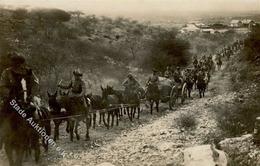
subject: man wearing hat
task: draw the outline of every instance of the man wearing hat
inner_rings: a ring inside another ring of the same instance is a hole
[[[167,68],[164,74],[164,77],[169,78],[173,77],[172,76],[172,72],[170,66],[167,66]]]
[[[159,78],[158,73],[159,73],[154,67],[153,71],[153,75],[149,77],[147,83],[146,82],[147,86],[149,84],[153,85],[153,86],[158,88],[159,82]]]
[[[125,93],[128,95],[132,94],[132,93],[137,91],[140,86],[139,82],[137,81],[131,73],[129,73],[126,80],[123,82],[123,86],[125,87]]]
[[[79,97],[84,97],[84,96],[86,92],[86,86],[83,80],[82,79],[83,73],[78,69],[73,71],[73,76],[74,78],[68,86],[65,86],[60,84],[57,86],[63,89],[67,89],[69,90],[69,94],[71,98],[77,97],[81,98]]]
[[[180,83],[182,83],[183,79],[182,80],[182,75],[181,70],[179,66],[178,65],[174,73],[174,78],[175,82]]]
[[[32,98],[32,89],[35,84],[34,83],[36,78],[31,69],[26,66],[25,59],[25,58],[15,53],[9,53],[8,57],[9,56],[11,60],[11,66],[3,71],[1,75],[0,82],[0,123],[8,116],[8,112],[9,102],[12,100],[16,100],[16,102],[20,105],[29,104]],[[1,128],[1,123],[0,126]]]
[[[19,102],[29,102],[32,97],[32,92],[33,94],[32,88],[37,84],[39,84],[39,82],[32,70],[27,66],[25,62],[25,58],[15,53],[9,53],[9,56],[11,56],[11,66],[3,71],[0,81],[0,89],[2,100],[9,99],[14,99]],[[24,95],[25,91],[27,95],[27,101],[25,101]],[[23,82],[23,81],[25,82],[23,86]],[[25,85],[27,86],[25,88],[24,85]]]

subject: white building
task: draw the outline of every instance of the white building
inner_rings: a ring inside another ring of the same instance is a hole
[[[242,27],[243,24],[242,21],[238,20],[233,20],[230,22],[230,26],[235,28],[236,27]]]

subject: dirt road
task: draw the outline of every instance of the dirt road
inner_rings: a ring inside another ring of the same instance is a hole
[[[232,101],[236,94],[228,91],[229,83],[229,75],[222,72],[216,72],[213,76],[211,81],[205,98],[199,98],[197,92],[192,93],[193,98],[186,101],[184,105],[178,105],[174,111],[167,110],[166,106],[161,106],[161,112],[150,115],[147,108],[143,108],[140,119],[136,120],[132,123],[125,117],[120,123],[120,125],[108,130],[101,126],[91,130],[91,141],[87,142],[83,140],[72,142],[69,141],[69,135],[64,131],[65,126],[63,124],[61,131],[61,139],[57,142],[59,146],[65,150],[68,154],[63,158],[52,148],[47,154],[43,154],[43,158],[40,165],[59,165],[63,166],[82,165],[86,165],[93,166],[105,162],[109,162],[117,166],[138,166],[136,165],[159,166],[167,165],[169,166],[182,165],[183,159],[181,152],[187,147],[203,144],[207,139],[208,133],[213,133],[218,129],[215,120],[215,114],[211,109],[214,105]],[[182,114],[188,114],[195,117],[197,124],[194,129],[188,131],[179,127],[177,121]],[[25,165],[32,165],[33,161],[29,160]],[[1,152],[1,158],[6,162],[6,158]],[[84,136],[84,131],[80,129],[80,134]]]

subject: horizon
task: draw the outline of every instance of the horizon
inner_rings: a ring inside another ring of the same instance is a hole
[[[143,18],[174,17],[187,17],[215,15],[223,16],[235,14],[258,13],[260,14],[260,0],[193,0],[25,0],[21,1],[17,0],[0,0],[0,5],[9,8],[25,8],[29,9],[38,8],[56,8],[65,10],[70,11],[81,11],[87,14],[93,14],[103,16],[119,17],[138,18]]]

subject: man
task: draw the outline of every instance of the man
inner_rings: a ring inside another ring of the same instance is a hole
[[[59,83],[58,87],[62,89],[66,89],[69,90],[69,95],[71,98],[76,97],[83,97],[85,95],[86,91],[86,86],[83,80],[82,79],[83,74],[82,73],[79,69],[73,71],[73,79],[68,86],[62,85],[61,82]]]
[[[179,66],[178,66],[175,71],[174,74],[174,78],[175,82],[180,83],[182,83],[183,80],[181,70]]]
[[[193,64],[194,68],[197,68],[198,64],[197,56],[194,56],[193,60]]]
[[[167,68],[164,74],[164,77],[169,78],[173,77],[172,76],[172,72],[169,66],[167,66]]]
[[[146,85],[150,85],[148,84],[155,86],[153,87],[158,87],[159,83],[159,79],[158,72],[156,69],[153,69],[153,75],[149,77],[147,83],[146,81]]]
[[[129,73],[126,80],[123,82],[123,87],[124,85],[126,94],[130,94],[137,91],[140,86],[140,85],[136,79],[135,79],[131,73]]]
[[[31,69],[27,67],[25,61],[24,57],[20,56],[15,53],[9,53],[9,57],[11,57],[11,66],[3,71],[0,81],[0,100],[1,104],[0,111],[0,129],[2,124],[1,123],[9,114],[8,109],[10,106],[9,102],[12,100],[16,100],[16,101],[20,106],[24,106],[28,105],[31,101],[33,93],[33,88],[36,84],[35,85],[35,80],[37,80]],[[3,136],[0,136],[0,140],[1,138]],[[0,133],[2,133],[1,130]]]
[[[79,104],[85,107],[81,107],[83,110],[83,108],[86,109],[87,107],[87,103],[85,99],[86,90],[86,86],[83,80],[82,79],[83,73],[78,69],[76,70],[74,70],[73,73],[74,78],[68,86],[66,86],[59,84],[58,86],[59,88],[69,90],[69,94],[68,92],[69,97],[73,103],[74,104]]]

